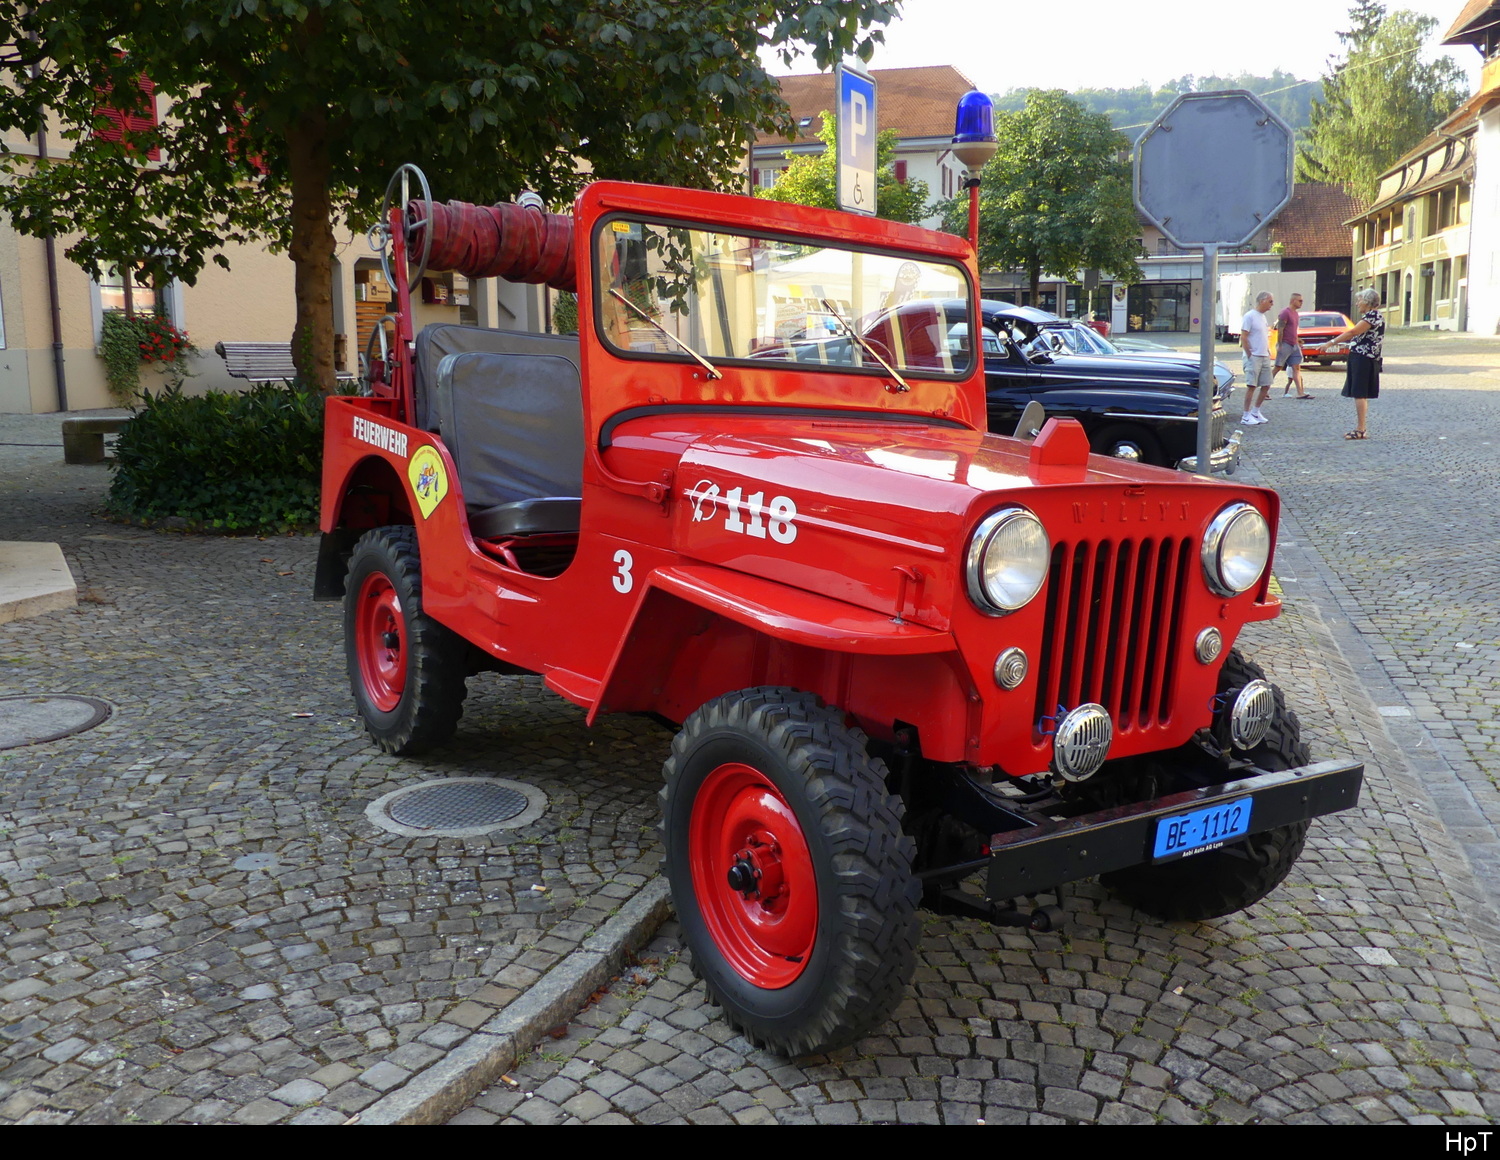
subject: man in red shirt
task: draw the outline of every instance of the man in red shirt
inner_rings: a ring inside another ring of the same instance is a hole
[[[1313,397],[1305,390],[1300,369],[1303,359],[1299,339],[1299,312],[1303,302],[1302,294],[1293,292],[1289,305],[1279,313],[1277,321],[1278,340],[1273,378],[1285,368],[1288,380],[1283,392],[1285,396],[1295,384],[1300,400]]]

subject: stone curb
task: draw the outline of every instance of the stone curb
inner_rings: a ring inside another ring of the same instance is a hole
[[[619,971],[627,955],[647,943],[671,912],[669,888],[665,878],[653,878],[592,936],[481,1028],[434,1063],[345,1123],[367,1125],[422,1125],[443,1123],[462,1109],[501,1076],[550,1029],[575,1015],[588,998]]]
[[[77,591],[75,582],[58,543],[7,541],[0,543],[0,624],[77,606]]]

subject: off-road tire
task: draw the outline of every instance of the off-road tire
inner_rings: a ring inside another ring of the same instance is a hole
[[[694,711],[675,738],[660,795],[665,868],[694,969],[728,1022],[755,1044],[790,1057],[827,1052],[854,1042],[884,1022],[902,998],[915,966],[920,888],[911,870],[916,843],[902,831],[903,803],[886,789],[887,768],[867,752],[865,735],[812,695],[787,688],[762,687],[726,694]],[[704,855],[704,831],[722,846],[731,825],[714,822],[724,771],[733,771],[755,793],[788,806],[801,831],[774,834],[780,845],[800,837],[815,890],[791,895],[791,907],[817,899],[808,953],[774,961],[764,973],[741,970],[732,961],[744,940],[721,917],[742,899],[724,880],[723,865]]]
[[[1303,850],[1309,824],[1305,821],[1257,833],[1224,848],[1158,865],[1139,865],[1101,876],[1101,882],[1138,910],[1167,920],[1206,920],[1239,911],[1264,898],[1285,879]],[[1286,707],[1281,689],[1273,685],[1275,712],[1267,738],[1247,754],[1257,767],[1269,771],[1282,771],[1309,763],[1309,749],[1302,740],[1297,715]],[[1220,674],[1219,691],[1239,687],[1253,679],[1265,679],[1264,670],[1232,649]]]
[[[409,755],[427,751],[452,737],[462,712],[467,673],[465,641],[422,611],[422,580],[415,530],[409,526],[388,526],[368,531],[356,544],[350,558],[344,597],[344,627],[346,662],[356,708],[371,738],[387,753]],[[384,681],[375,669],[377,645],[371,637],[371,617],[380,611],[370,605],[382,601],[398,624],[392,626],[400,640]]]

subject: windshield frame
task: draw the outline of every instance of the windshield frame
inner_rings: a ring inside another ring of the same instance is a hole
[[[623,349],[611,339],[605,326],[603,304],[609,293],[600,265],[603,242],[618,221],[662,228],[720,234],[774,244],[811,247],[918,262],[950,269],[960,277],[970,318],[979,317],[979,292],[969,265],[950,256],[872,244],[857,244],[841,239],[816,238],[789,232],[755,229],[614,209],[595,220],[589,241],[589,260],[593,305],[590,322],[597,343],[613,357],[632,362],[669,363],[698,366],[692,356],[676,351],[640,351]],[[849,375],[888,382],[892,376],[880,365],[852,365],[724,355],[717,352],[708,356],[715,367],[788,373]],[[983,364],[972,350],[960,353],[967,360],[959,366],[959,352],[954,352],[954,370],[902,365],[898,369],[903,377],[938,383],[959,383],[968,380]],[[957,294],[932,301],[953,301]],[[885,316],[886,309],[866,314]]]

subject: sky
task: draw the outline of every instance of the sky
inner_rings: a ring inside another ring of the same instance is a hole
[[[1049,5],[1013,0],[905,0],[902,16],[885,28],[886,45],[877,49],[870,66],[877,69],[953,64],[986,93],[1032,87],[1075,89],[1159,84],[1184,75],[1270,74],[1276,67],[1304,79],[1318,79],[1342,46],[1336,33],[1349,27],[1350,0],[1273,0],[1269,3],[1233,5],[1195,0],[1072,0],[1049,13]],[[1465,0],[1388,0],[1387,9],[1407,8],[1438,19],[1434,41],[1444,35],[1462,9]],[[1452,56],[1477,84],[1481,56],[1471,47],[1436,50]],[[778,60],[772,69],[779,74],[817,71],[809,60],[785,69]]]

